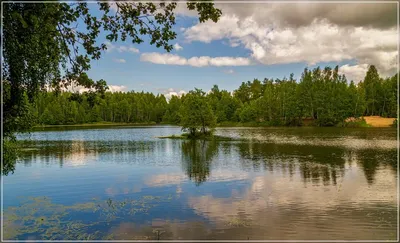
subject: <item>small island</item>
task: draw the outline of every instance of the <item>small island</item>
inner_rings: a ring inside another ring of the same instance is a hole
[[[174,139],[194,139],[211,140],[226,141],[230,141],[234,140],[233,138],[214,135],[215,128],[217,124],[217,118],[214,114],[211,107],[207,101],[206,93],[199,89],[195,89],[194,91],[190,91],[187,95],[181,106],[179,111],[181,122],[182,130],[184,133],[180,135],[162,136],[157,138],[167,139],[165,138]]]

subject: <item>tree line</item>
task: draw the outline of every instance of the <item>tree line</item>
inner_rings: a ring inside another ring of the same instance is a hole
[[[162,122],[168,103],[163,95],[155,95],[151,93],[137,92],[131,91],[126,93],[118,92],[113,93],[109,92],[105,92],[103,96],[99,95],[95,92],[86,92],[82,94],[77,93],[65,92],[58,94],[51,92],[44,92],[39,94],[32,108],[38,124],[53,125],[82,124],[86,123],[103,122],[134,123],[146,123],[153,122],[158,123]]]
[[[338,66],[334,68],[326,67],[322,69],[318,67],[311,70],[306,68],[303,72],[299,81],[295,80],[292,73],[289,78],[277,79],[265,79],[261,81],[257,79],[243,83],[231,93],[226,90],[220,90],[216,84],[207,94],[198,88],[180,97],[173,95],[168,102],[164,95],[141,92],[105,92],[106,88],[80,94],[68,92],[41,92],[30,108],[38,124],[53,125],[90,123],[95,122],[150,123],[165,123],[181,125],[185,128],[192,129],[192,133],[198,130],[205,133],[208,127],[213,127],[217,124],[233,122],[250,123],[261,123],[269,125],[278,125],[295,126],[302,125],[304,119],[310,119],[318,126],[332,126],[341,124],[348,118],[375,115],[386,117],[397,117],[397,74],[387,79],[380,78],[376,66],[370,66],[363,81],[356,84],[352,81],[348,82],[344,75],[339,75]]]

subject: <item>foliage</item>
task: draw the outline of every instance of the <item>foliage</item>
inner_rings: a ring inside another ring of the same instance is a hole
[[[66,125],[90,123],[102,123],[106,122],[121,123],[160,123],[164,116],[167,105],[167,101],[163,95],[156,95],[149,93],[131,91],[126,93],[118,92],[114,93],[106,92],[104,94],[92,92],[86,92],[81,94],[77,93],[63,92],[57,95],[53,92],[43,92],[39,94],[35,102],[34,109],[38,116],[38,124],[47,125]]]
[[[15,162],[17,158],[18,154],[18,146],[15,137],[5,137],[3,140],[3,161],[9,161],[9,163],[4,163],[2,169],[2,175],[8,175],[9,173],[13,173],[15,169]]]
[[[345,121],[338,124],[337,125],[337,126],[342,127],[354,127],[352,128],[359,127],[370,127],[370,124],[369,126],[364,118],[359,118],[357,119],[349,119]]]
[[[176,96],[172,96],[166,108],[166,110],[163,119],[164,122],[174,124],[179,124],[181,118],[180,118],[179,114],[179,110],[181,106],[181,99]]]
[[[398,74],[386,79],[380,78],[377,70],[375,66],[371,65],[366,75],[364,80],[361,84],[365,92],[366,108],[365,115],[369,115],[372,116],[377,115],[385,117],[397,117],[397,93],[398,83],[397,85]]]
[[[195,89],[195,91],[190,91],[183,99],[182,105],[180,109],[180,123],[183,131],[188,131],[190,136],[195,137],[199,132],[202,134],[209,134],[216,125],[216,119],[210,105],[207,101],[207,97],[205,96],[205,92],[199,89]]]

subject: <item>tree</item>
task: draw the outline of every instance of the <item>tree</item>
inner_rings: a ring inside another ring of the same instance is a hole
[[[195,89],[195,91],[190,91],[184,98],[180,111],[182,131],[188,131],[191,137],[197,136],[198,132],[205,134],[211,132],[216,125],[216,118],[205,96],[205,92],[199,89]]]
[[[241,86],[236,90],[234,92],[234,96],[239,99],[242,103],[249,102],[251,98],[251,93],[250,88],[248,84],[249,83],[242,82]]]
[[[255,121],[256,117],[256,114],[255,107],[254,103],[245,103],[243,107],[241,109],[239,115],[241,123],[242,122],[248,122]]]
[[[365,94],[367,106],[366,110],[366,114],[369,115],[377,115],[379,104],[379,100],[378,95],[380,91],[380,78],[377,70],[375,66],[371,65],[368,70],[366,75],[364,79]]]
[[[180,123],[180,119],[179,112],[181,105],[181,99],[177,96],[172,96],[170,100],[166,109],[166,112],[163,118],[163,120],[169,123],[175,124],[179,124]]]

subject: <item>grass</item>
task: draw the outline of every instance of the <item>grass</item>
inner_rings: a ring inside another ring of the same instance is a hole
[[[338,124],[337,126],[340,127],[348,127],[353,128],[366,127],[370,127],[372,126],[368,124],[364,118],[359,118],[357,119],[349,119],[343,122]]]

